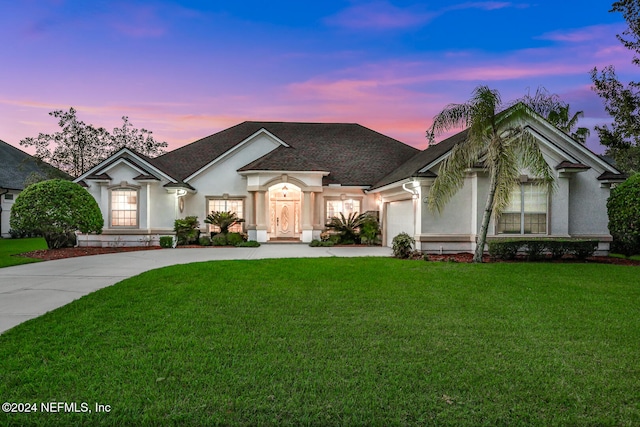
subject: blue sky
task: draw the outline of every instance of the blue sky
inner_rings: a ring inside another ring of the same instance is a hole
[[[612,1],[488,1],[452,2],[378,1],[270,2],[124,1],[26,0],[0,3],[0,34],[5,43],[0,47],[3,60],[0,75],[0,139],[17,146],[22,138],[57,130],[56,122],[47,112],[74,106],[83,121],[110,129],[120,124],[120,117],[127,114],[134,125],[152,130],[155,136],[175,148],[245,120],[356,122],[420,148],[426,148],[425,132],[435,115],[449,103],[466,102],[475,86],[485,84],[500,91],[507,102],[541,86],[561,96],[574,109],[586,112],[581,124],[588,127],[608,121],[599,98],[590,89],[589,69],[613,64],[624,81],[636,77],[630,54],[614,37],[626,27],[620,15],[608,12]],[[588,145],[601,153],[594,131]]]

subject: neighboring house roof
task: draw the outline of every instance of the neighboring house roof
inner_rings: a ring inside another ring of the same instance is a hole
[[[0,188],[4,189],[21,190],[25,189],[25,182],[34,174],[38,174],[47,179],[53,176],[60,177],[71,178],[56,168],[0,140]]]
[[[326,185],[332,183],[344,185],[370,186],[415,155],[418,150],[394,139],[357,124],[335,123],[259,122],[247,121],[150,160],[153,165],[180,180],[184,180],[262,129],[266,130],[288,146],[279,147],[265,156],[244,166],[239,170],[298,170],[329,171],[330,175],[324,177],[322,182]]]

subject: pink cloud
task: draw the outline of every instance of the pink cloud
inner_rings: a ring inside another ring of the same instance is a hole
[[[613,24],[611,25],[596,25],[575,29],[554,31],[545,33],[537,37],[537,39],[573,43],[581,43],[594,40],[601,40],[605,39],[615,40],[614,34],[623,31],[624,26],[617,24]]]
[[[353,29],[365,29],[365,28],[386,30],[390,29],[407,28],[420,26],[429,22],[437,14],[433,13],[415,10],[415,8],[399,8],[385,1],[377,1],[375,2],[355,5],[343,10],[337,14],[325,19],[325,22],[331,25]]]
[[[487,1],[482,2],[468,2],[450,6],[445,9],[448,10],[456,10],[471,9],[494,10],[501,9],[514,6],[513,3],[509,2]],[[527,5],[518,5],[518,7],[527,7]]]

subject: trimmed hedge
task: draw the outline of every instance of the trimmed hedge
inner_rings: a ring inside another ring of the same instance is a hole
[[[499,240],[492,240],[488,242],[490,257],[494,259],[512,260],[515,259],[518,253],[524,252],[528,260],[539,260],[545,258],[545,254],[550,254],[552,259],[559,259],[566,254],[581,260],[593,255],[597,249],[598,245],[598,240],[556,239],[501,239]]]
[[[104,222],[101,211],[96,201],[87,190],[78,184],[70,181],[58,179],[39,182],[31,185],[18,195],[10,213],[10,226],[14,233],[20,233],[42,235],[46,241],[48,249],[53,249],[74,246],[76,242],[76,236],[74,232],[78,230],[84,233],[101,233]]]
[[[311,247],[330,247],[334,246],[334,242],[331,240],[322,241],[320,240],[315,239],[311,241],[309,245]]]
[[[640,172],[630,177],[624,182],[611,190],[610,196],[607,203],[607,207],[609,220],[608,227],[613,239],[611,250],[628,256],[636,254],[640,254]]]
[[[250,240],[248,241],[244,241],[240,243],[236,244],[236,247],[260,247],[260,243],[256,241]]]
[[[162,248],[172,248],[173,246],[173,236],[161,236],[159,239],[159,243]]]

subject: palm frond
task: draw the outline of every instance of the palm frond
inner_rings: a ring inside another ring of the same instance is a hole
[[[518,145],[519,149],[519,158],[520,156],[522,166],[526,168],[546,187],[548,192],[551,193],[555,191],[556,185],[554,174],[551,168],[545,159],[537,141],[535,136],[528,131],[525,130],[520,136],[520,140]]]

